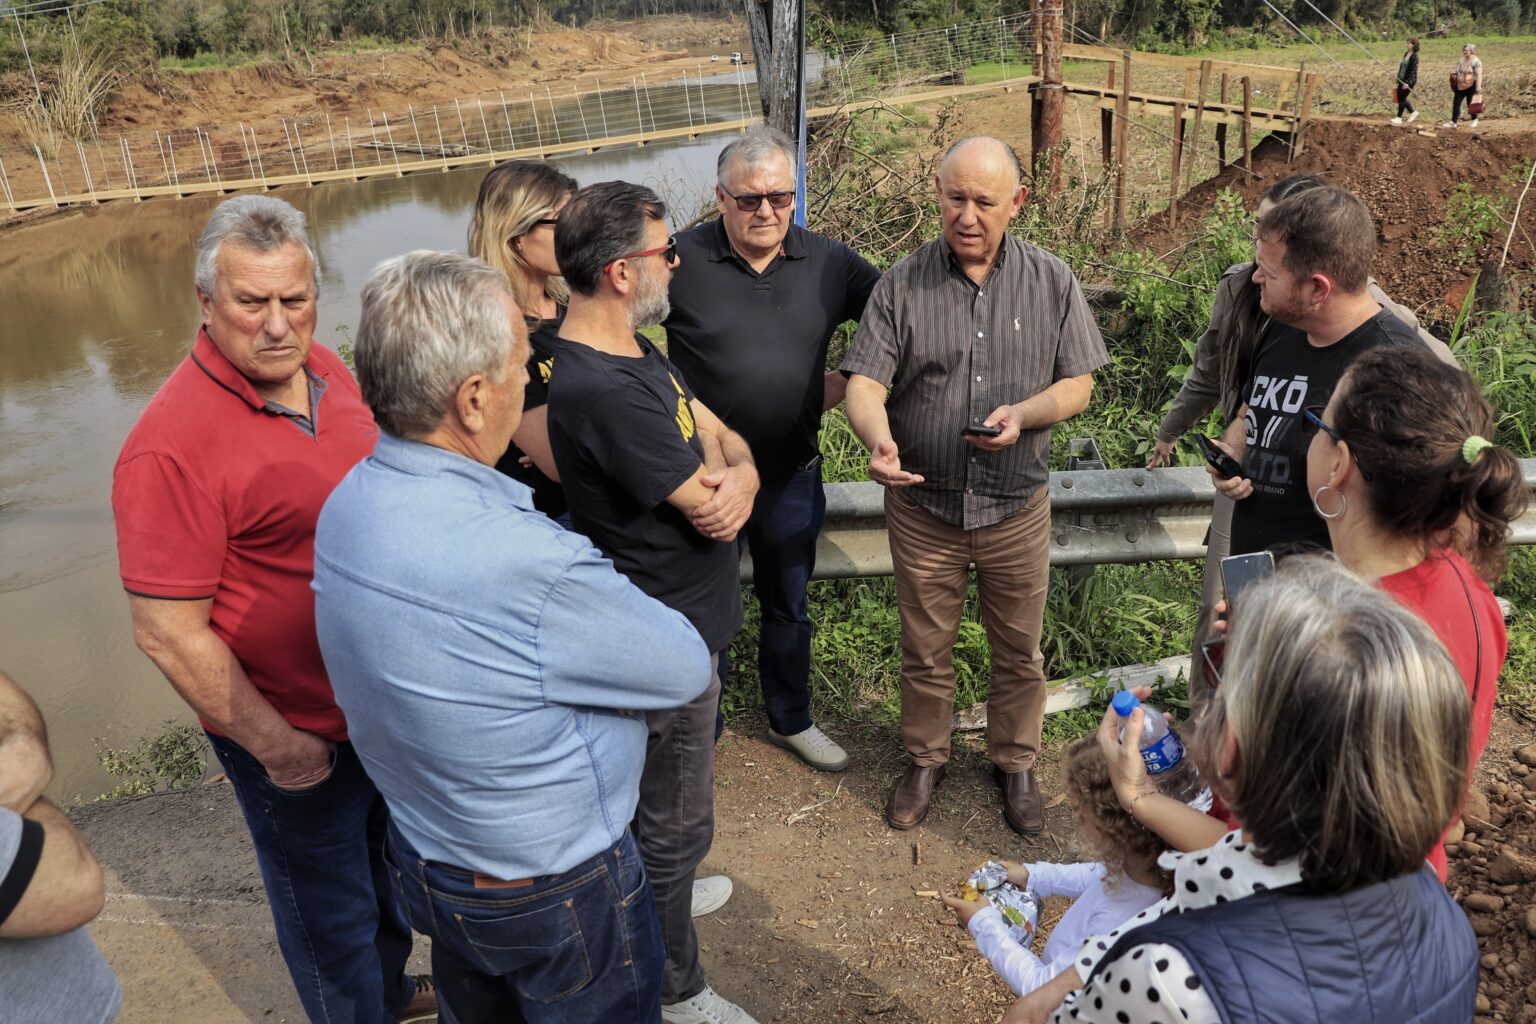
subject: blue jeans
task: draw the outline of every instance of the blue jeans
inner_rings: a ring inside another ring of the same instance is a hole
[[[816,545],[827,512],[820,466],[798,472],[783,482],[764,484],[758,493],[751,516],[741,536],[753,559],[753,586],[760,605],[759,672],[765,708],[772,730],[784,736],[798,734],[811,726],[809,685],[812,627],[808,613],[807,588],[815,565]]]
[[[277,942],[307,1015],[314,1024],[390,1024],[414,994],[414,982],[403,974],[413,939],[384,862],[384,843],[389,811],[349,743],[337,743],[331,776],[317,786],[296,793],[274,787],[262,765],[236,742],[209,733],[210,742],[230,782],[250,831],[277,932]]]
[[[627,831],[615,846],[561,874],[509,883],[488,880],[462,868],[423,860],[395,828],[391,828],[387,855],[392,875],[415,929],[431,937],[433,972],[438,987],[440,1024],[592,1024],[596,1022],[647,1024],[660,1020],[660,987],[665,956],[650,885],[635,842]]]

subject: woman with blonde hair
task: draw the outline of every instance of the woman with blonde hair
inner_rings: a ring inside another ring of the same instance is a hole
[[[1477,943],[1465,916],[1424,860],[1459,807],[1468,775],[1470,701],[1455,664],[1426,622],[1392,597],[1323,557],[1294,557],[1243,594],[1242,610],[1233,620],[1220,684],[1191,744],[1207,778],[1244,824],[1205,850],[1164,855],[1160,864],[1174,872],[1174,894],[1103,937],[1085,942],[1075,966],[1084,985],[1051,1018],[1058,1022],[1242,1021],[1470,1021],[1477,992]],[[1139,732],[1138,708],[1126,730]],[[1115,730],[1111,711],[1101,730]]]
[[[469,252],[502,272],[528,327],[530,350],[523,419],[497,469],[529,486],[534,492],[534,507],[553,518],[563,516],[567,507],[549,445],[545,408],[555,340],[565,313],[568,294],[555,257],[554,234],[560,212],[577,189],[577,182],[554,166],[540,161],[514,160],[495,167],[483,178],[474,208],[469,233]]]

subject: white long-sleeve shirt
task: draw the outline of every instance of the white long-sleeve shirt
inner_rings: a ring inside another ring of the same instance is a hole
[[[1053,929],[1041,959],[1009,936],[1007,923],[993,906],[986,906],[972,917],[968,926],[978,948],[1016,995],[1023,995],[1043,985],[1069,966],[1085,939],[1115,929],[1163,897],[1159,891],[1123,876],[1117,889],[1108,892],[1103,883],[1106,870],[1102,862],[1068,864],[1038,863],[1027,865],[1029,873],[1028,889],[1040,897],[1072,897],[1075,901]]]

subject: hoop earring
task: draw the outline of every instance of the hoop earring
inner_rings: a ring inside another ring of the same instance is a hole
[[[1328,484],[1324,484],[1318,488],[1311,498],[1312,505],[1317,515],[1326,520],[1333,521],[1340,519],[1347,510],[1347,495]],[[1320,505],[1320,499],[1325,491],[1333,491],[1339,495],[1340,503],[1338,509],[1332,513],[1324,511]]]

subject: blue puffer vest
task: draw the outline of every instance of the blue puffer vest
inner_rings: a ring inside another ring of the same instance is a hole
[[[1478,980],[1478,948],[1468,920],[1428,866],[1419,872],[1337,895],[1314,895],[1300,886],[1267,891],[1225,904],[1168,915],[1123,934],[1095,967],[1095,976],[1135,946],[1162,942],[1183,952],[1226,1024],[1466,1024],[1473,1019]]]

